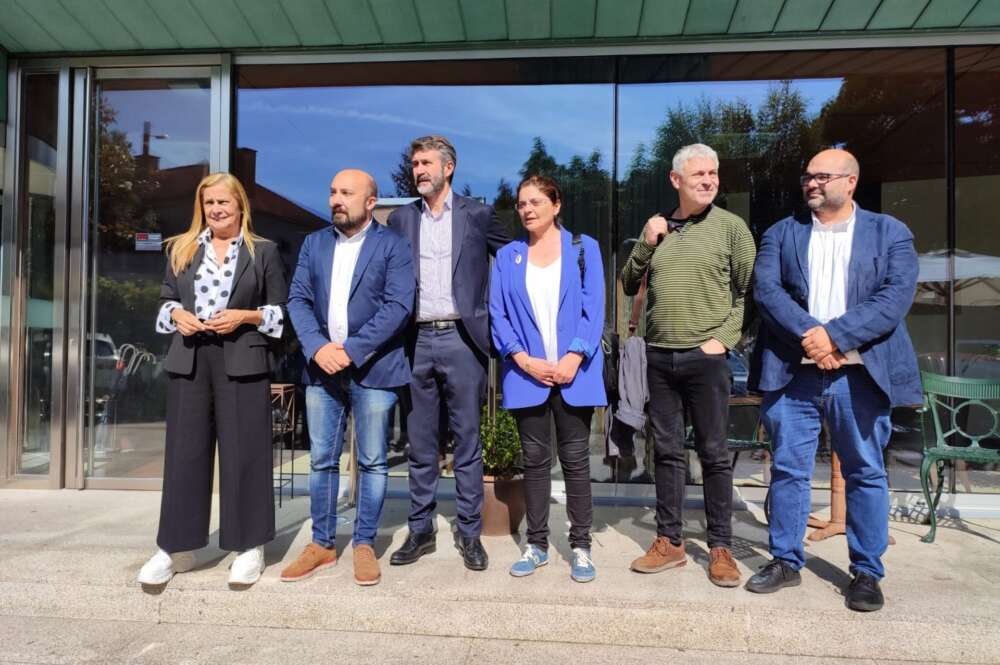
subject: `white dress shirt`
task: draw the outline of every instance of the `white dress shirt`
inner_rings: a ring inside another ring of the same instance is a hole
[[[456,320],[460,318],[454,301],[452,287],[452,215],[454,194],[450,189],[441,212],[435,217],[426,201],[422,201],[422,209],[419,228],[419,256],[417,257],[420,280],[417,315],[417,321]]]
[[[856,216],[855,205],[849,218],[842,222],[824,224],[814,214],[808,252],[809,294],[808,302],[810,315],[822,324],[843,315],[847,309],[847,287]],[[847,358],[845,364],[863,364],[858,350],[841,350]],[[804,357],[802,363],[815,363],[810,358]]]
[[[537,267],[529,261],[526,268],[525,286],[532,306],[532,310],[542,338],[547,362],[554,363],[558,362],[557,329],[557,320],[559,300],[561,267],[561,257],[544,267]]]
[[[367,233],[371,227],[372,220],[369,220],[361,230],[352,237],[347,237],[335,228],[336,241],[331,272],[330,297],[328,308],[328,332],[331,342],[342,344],[348,338],[348,303],[352,281],[361,249]]]

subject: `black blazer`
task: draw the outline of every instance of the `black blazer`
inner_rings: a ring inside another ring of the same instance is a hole
[[[287,299],[287,286],[282,263],[275,244],[269,240],[258,239],[255,243],[255,258],[251,258],[245,243],[240,247],[228,307],[232,309],[253,309],[265,305],[280,305],[284,322],[288,326],[285,304]],[[269,341],[254,325],[244,324],[232,332],[222,337],[226,371],[229,376],[237,377],[269,373]],[[161,301],[180,301],[184,309],[193,312],[195,307],[194,276],[203,259],[205,247],[200,247],[190,265],[178,275],[175,275],[168,260],[160,295]],[[179,331],[174,333],[164,364],[165,371],[186,376],[194,371],[195,338],[183,336]]]
[[[475,199],[454,194],[452,216],[452,290],[455,303],[465,329],[481,353],[488,356],[490,348],[488,301],[490,269],[488,257],[512,240],[491,205],[487,206]],[[414,322],[419,305],[420,275],[420,223],[423,201],[419,200],[395,210],[386,223],[409,239],[413,252],[417,291],[414,309]]]

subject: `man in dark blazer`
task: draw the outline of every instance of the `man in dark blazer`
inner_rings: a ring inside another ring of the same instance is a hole
[[[413,261],[408,239],[372,220],[378,192],[373,178],[363,171],[349,170],[339,172],[331,184],[330,204],[333,215],[333,227],[309,234],[303,243],[289,293],[288,310],[307,362],[303,379],[306,386],[306,410],[311,446],[310,494],[313,538],[299,557],[282,572],[282,581],[297,581],[337,562],[335,539],[340,460],[348,412],[354,412],[359,473],[357,512],[353,536],[354,574],[358,585],[378,584],[381,576],[373,548],[387,487],[387,438],[389,417],[397,402],[397,390],[408,383],[410,376],[401,334],[411,317],[414,300]]]
[[[454,466],[457,500],[457,542],[467,569],[484,570],[489,562],[480,540],[483,493],[480,428],[480,413],[486,382],[486,365],[489,353],[488,291],[489,257],[511,240],[491,207],[453,192],[450,184],[457,160],[454,146],[442,136],[425,136],[412,141],[409,152],[414,181],[422,199],[392,212],[387,223],[408,238],[413,248],[417,295],[415,313],[408,340],[412,355],[411,410],[408,417],[410,493],[409,533],[404,543],[390,558],[393,565],[409,564],[435,549],[434,515],[439,474],[439,408],[443,399],[447,411],[449,427],[455,441]]]
[[[754,383],[764,394],[762,419],[771,437],[773,452],[770,517],[770,549],[774,560],[747,582],[746,589],[763,594],[800,583],[799,569],[804,565],[803,539],[810,506],[810,487],[821,424],[825,420],[846,481],[847,515],[846,530],[853,578],[845,592],[847,606],[858,611],[880,610],[884,601],[879,583],[885,572],[880,558],[888,544],[889,493],[882,453],[891,435],[890,408],[921,402],[921,387],[915,354],[904,321],[914,296],[919,266],[911,232],[896,218],[863,210],[852,201],[859,177],[859,165],[850,152],[829,149],[813,157],[800,181],[811,214],[783,219],[764,233],[754,273],[754,293],[763,320],[755,351]]]

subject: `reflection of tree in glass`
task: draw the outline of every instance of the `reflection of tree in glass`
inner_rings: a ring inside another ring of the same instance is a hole
[[[667,110],[663,123],[655,130],[649,149],[642,142],[638,146],[620,184],[622,220],[626,237],[636,236],[648,217],[656,212],[669,213],[677,204],[676,194],[668,180],[674,154],[683,146],[701,142],[713,147],[719,153],[721,174],[719,205],[726,207],[731,197],[737,194],[746,195],[748,210],[736,210],[747,217],[750,226],[757,236],[769,225],[793,211],[800,201],[797,179],[805,162],[819,147],[818,118],[809,119],[802,93],[793,89],[790,81],[782,81],[769,89],[763,103],[755,110],[743,99],[716,101],[703,98],[694,106],[681,103]]]
[[[411,161],[407,150],[402,150],[400,157],[400,161],[391,175],[395,188],[395,193],[397,197],[418,197],[419,193],[413,180]]]
[[[895,202],[883,199],[882,183],[944,178],[943,131],[940,118],[944,115],[945,90],[943,78],[921,74],[897,74],[890,75],[853,75],[845,79],[836,97],[822,108],[822,139],[825,144],[844,147],[858,158],[862,173],[857,198],[861,206],[891,213]],[[956,130],[961,133],[966,124],[959,122]],[[945,214],[943,206],[937,214]]]
[[[555,179],[564,194],[560,216],[574,233],[585,233],[597,238],[601,237],[600,231],[602,223],[609,215],[611,174],[601,167],[602,154],[597,148],[586,158],[575,154],[567,164],[560,164],[547,150],[542,137],[534,137],[532,148],[519,173],[522,178],[532,175],[545,175]],[[513,209],[517,193],[502,179],[499,185],[494,207],[499,211],[503,205]]]
[[[146,205],[150,193],[156,191],[160,185],[157,179],[158,159],[147,154],[136,156],[132,154],[133,147],[125,132],[115,128],[117,112],[105,98],[101,98],[98,111],[99,179],[99,204],[98,229],[103,250],[126,249],[132,243],[134,234],[138,231],[161,231],[156,212]]]

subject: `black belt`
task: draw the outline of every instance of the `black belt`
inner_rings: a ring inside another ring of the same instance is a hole
[[[421,328],[441,330],[454,328],[458,325],[456,320],[435,320],[431,321],[418,321],[417,326]]]

